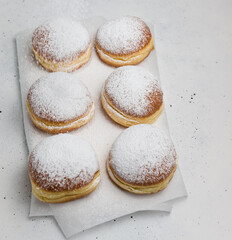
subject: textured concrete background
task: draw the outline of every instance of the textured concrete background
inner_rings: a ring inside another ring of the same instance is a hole
[[[72,239],[179,239],[232,239],[232,218],[231,209],[232,195],[231,174],[232,162],[231,158],[232,152],[232,90],[232,0],[206,0],[184,1],[162,0],[158,1],[146,0],[142,1],[138,0],[117,1],[103,0],[36,1],[0,0],[0,150],[0,239],[65,239],[52,218],[28,218],[30,199],[30,185],[27,173],[26,163],[28,154],[23,128],[21,104],[18,77],[15,37],[18,32],[27,28],[35,27],[45,20],[53,16],[68,15],[81,19],[95,15],[101,15],[107,18],[111,18],[121,15],[137,15],[149,21],[156,23],[156,45],[158,53],[159,67],[170,129],[175,144],[179,155],[182,172],[188,191],[189,197],[175,205],[171,214],[144,212],[118,219],[84,232]]]

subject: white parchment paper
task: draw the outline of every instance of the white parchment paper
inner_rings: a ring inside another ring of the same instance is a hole
[[[47,204],[41,202],[32,196],[31,203],[30,216],[37,216],[54,215],[62,231],[67,238],[72,236],[77,233],[97,225],[122,216],[135,212],[143,210],[150,210],[171,211],[171,200],[183,197],[187,195],[183,180],[178,167],[172,180],[166,189],[158,193],[151,195],[136,195],[122,190],[110,181],[105,168],[105,162],[111,146],[116,138],[125,128],[115,123],[106,115],[101,106],[100,99],[100,94],[104,82],[108,76],[115,68],[104,64],[98,57],[93,46],[91,61],[80,69],[70,74],[72,74],[78,78],[87,86],[93,97],[96,109],[94,117],[88,124],[70,133],[79,135],[91,143],[97,154],[100,163],[101,177],[101,182],[99,186],[93,193],[86,197],[70,202],[59,204]],[[32,123],[27,113],[26,106],[26,99],[27,93],[31,85],[39,78],[49,73],[40,66],[34,58],[31,48],[31,35],[33,31],[30,29],[18,34],[16,38],[22,100],[25,131],[29,152],[43,139],[51,135],[38,130]],[[140,65],[154,74],[159,81],[159,74],[155,49]],[[84,22],[93,39],[98,28],[105,20],[100,17],[95,17]],[[154,124],[168,132],[168,128],[165,110]],[[153,25],[149,26],[153,31]]]

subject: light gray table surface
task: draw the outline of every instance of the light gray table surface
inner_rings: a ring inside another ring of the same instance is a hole
[[[102,0],[37,1],[33,0],[14,1],[0,0],[0,190],[0,239],[65,239],[53,218],[28,218],[31,191],[25,163],[28,154],[23,127],[20,91],[16,52],[15,37],[18,32],[28,28],[35,27],[48,18],[61,15],[69,15],[81,19],[97,15],[111,18],[123,15],[136,15],[156,24],[156,43],[160,73],[171,134],[180,157],[180,165],[188,192],[189,197],[175,204],[171,214],[147,212],[138,213],[118,219],[86,231],[71,239],[100,239],[104,240],[113,239],[170,239],[174,240],[185,239],[232,239],[232,212],[231,208],[232,198],[232,125],[232,0],[197,0],[193,1],[153,0],[120,0],[116,1]]]

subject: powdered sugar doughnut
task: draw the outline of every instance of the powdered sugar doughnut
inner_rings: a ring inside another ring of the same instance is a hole
[[[135,66],[125,66],[117,69],[112,73],[109,76],[104,85],[103,90],[101,95],[101,99],[102,105],[107,114],[115,121],[120,124],[127,127],[133,125],[143,123],[152,123],[158,118],[162,111],[163,107],[163,94],[161,90],[157,81],[151,73],[145,69],[141,67]]]
[[[36,58],[43,67],[50,71],[54,72],[61,71],[66,72],[70,72],[74,70],[79,68],[89,60],[91,53],[91,48],[90,37],[88,32],[82,24],[71,19],[63,18],[59,18],[57,19],[53,19],[44,23],[37,28],[34,32],[32,38],[32,48],[34,52]]]
[[[120,187],[128,191],[138,194],[145,194],[154,193],[167,187],[168,184],[172,178],[177,166],[177,157],[175,149],[171,140],[165,133],[158,128],[148,124],[142,124],[140,125],[132,126],[121,133],[112,146],[107,163],[107,168],[110,178]]]
[[[45,139],[34,148],[29,157],[28,167],[30,180],[31,180],[33,194],[41,201],[51,203],[56,203],[70,201],[87,195],[92,192],[96,188],[100,181],[100,172],[96,155],[90,144],[78,136],[67,134],[59,134]]]
[[[60,133],[70,131],[78,128],[85,124],[91,120],[94,114],[94,104],[92,100],[91,96],[88,90],[82,82],[78,79],[70,74],[61,72],[51,73],[39,79],[33,84],[29,90],[27,97],[27,107],[29,115],[33,123],[39,128],[47,132],[54,133]]]
[[[149,54],[154,47],[153,39],[151,32],[149,28],[144,21],[137,17],[130,16],[126,16],[109,21],[99,28],[96,35],[95,44],[97,52],[102,61],[110,65],[117,67],[127,65],[132,65],[137,64],[144,60]]]

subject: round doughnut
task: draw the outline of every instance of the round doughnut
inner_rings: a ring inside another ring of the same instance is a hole
[[[32,37],[32,48],[35,56],[39,63],[46,69],[53,72],[61,71],[64,72],[70,72],[81,67],[83,64],[87,63],[91,55],[91,45],[89,33],[86,29],[82,24],[71,19],[65,18],[57,18],[46,22],[34,30]]]
[[[137,17],[131,16],[127,16],[125,17],[121,17],[107,22],[100,27],[97,32],[95,40],[95,46],[98,54],[101,60],[106,63],[113,66],[117,67],[127,65],[134,65],[139,63],[143,61],[150,53],[154,48],[153,38],[151,32],[149,28],[144,21]]]
[[[116,122],[122,125],[127,127],[132,125],[144,123],[153,123],[159,116],[162,112],[163,108],[163,95],[162,91],[159,86],[157,81],[151,73],[141,67],[135,66],[123,66],[125,67],[120,67],[110,74],[104,85],[101,95],[101,99],[102,105],[107,114]]]
[[[75,77],[67,73],[61,72],[50,73],[36,81],[30,88],[27,97],[27,108],[30,117],[35,126],[44,131],[51,133],[61,133],[74,130],[89,122],[93,118],[94,112],[94,104],[88,90],[82,82]]]
[[[100,181],[100,172],[96,155],[90,144],[78,136],[67,134],[59,134],[44,139],[35,147],[29,156],[28,167],[29,175],[31,182],[33,195],[41,201],[49,203],[57,203],[70,201],[79,198],[83,197],[95,190]]]
[[[132,126],[121,133],[112,146],[107,163],[107,170],[111,180],[121,188],[130,192],[138,194],[148,194],[155,193],[166,188],[172,178],[177,166],[177,155],[172,142],[166,134],[158,128],[148,124],[139,124],[141,125]]]

